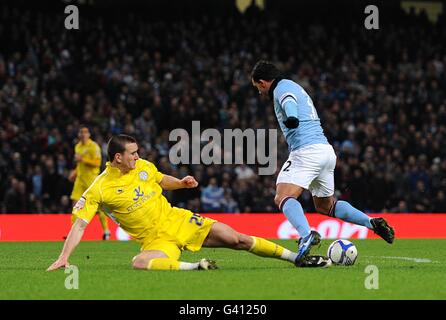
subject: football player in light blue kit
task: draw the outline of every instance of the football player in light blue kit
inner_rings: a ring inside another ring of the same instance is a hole
[[[254,67],[251,75],[252,83],[257,89],[261,95],[268,95],[273,101],[277,119],[288,144],[290,153],[277,178],[275,203],[299,233],[297,265],[301,264],[310,251],[312,245],[317,245],[320,241],[319,233],[311,230],[301,205],[297,199],[305,189],[309,190],[312,194],[315,207],[317,212],[349,222],[367,227],[383,238],[387,243],[392,243],[394,239],[394,229],[382,218],[371,218],[345,201],[334,199],[334,171],[336,163],[336,155],[333,148],[328,142],[325,136],[316,110],[310,97],[300,85],[291,80],[282,78],[279,70],[272,63],[265,61],[259,61]]]

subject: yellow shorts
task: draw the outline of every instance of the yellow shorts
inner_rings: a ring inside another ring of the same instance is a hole
[[[173,207],[170,213],[169,212],[166,219],[162,224],[155,238],[151,237],[149,239],[141,241],[141,251],[148,250],[158,250],[163,252],[170,258],[177,260],[179,259],[183,250],[196,251],[200,250],[206,238],[210,231],[213,224],[218,221],[212,219],[203,217],[198,214],[185,209]]]

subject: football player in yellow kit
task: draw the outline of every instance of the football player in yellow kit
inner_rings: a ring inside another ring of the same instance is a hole
[[[73,213],[77,218],[66,240],[60,256],[46,271],[50,271],[69,266],[69,257],[80,241],[86,227],[100,206],[140,245],[141,251],[132,261],[133,269],[154,270],[177,270],[216,269],[215,261],[204,259],[194,263],[183,262],[179,260],[183,250],[198,251],[202,247],[224,247],[239,250],[245,250],[260,256],[277,258],[295,263],[296,253],[264,239],[239,233],[227,225],[184,209],[173,207],[162,194],[162,190],[171,190],[197,187],[198,183],[191,175],[180,179],[160,173],[153,164],[138,157],[138,146],[135,139],[126,135],[119,135],[111,138],[108,144],[108,153],[109,161],[105,170],[101,173],[84,193],[73,209]],[[330,259],[312,255],[303,266],[316,267],[325,267],[330,265]]]
[[[81,126],[78,133],[79,141],[75,146],[75,154],[76,168],[70,173],[69,180],[74,181],[74,185],[70,199],[73,201],[73,205],[78,202],[82,195],[98,175],[100,170],[101,162],[101,150],[98,144],[92,140],[89,129],[85,126]],[[110,237],[110,233],[106,215],[99,209],[98,214],[103,230],[103,239],[107,241]],[[76,218],[73,214],[72,219],[73,224]]]

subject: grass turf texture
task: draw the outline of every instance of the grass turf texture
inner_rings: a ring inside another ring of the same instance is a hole
[[[144,299],[159,300],[170,299],[174,300],[191,299],[273,299],[291,300],[300,299],[446,299],[446,240],[398,240],[391,246],[380,240],[353,240],[358,249],[359,256],[354,266],[347,267],[335,266],[325,269],[297,269],[290,263],[274,259],[258,257],[246,252],[223,249],[204,249],[197,253],[185,252],[182,256],[183,261],[198,261],[202,256],[217,260],[220,269],[212,271],[136,271],[131,269],[131,258],[138,253],[138,246],[133,242],[82,242],[71,257],[70,263],[79,267],[79,290],[65,290],[65,279],[70,275],[61,270],[49,273],[44,271],[56,259],[62,247],[62,242],[0,243],[0,299]],[[369,265],[376,265],[379,270],[379,290],[366,290],[364,283],[368,274],[364,269]],[[312,253],[325,254],[331,240],[324,240],[320,248],[313,248]],[[274,240],[290,249],[295,248],[295,240]]]

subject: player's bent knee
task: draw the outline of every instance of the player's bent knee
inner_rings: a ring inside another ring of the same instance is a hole
[[[280,208],[280,206],[282,202],[286,197],[287,199],[287,196],[280,195],[276,195],[274,199],[274,201],[277,207]]]
[[[148,265],[148,264],[150,260],[144,259],[140,257],[136,256],[132,259],[132,265],[133,269],[138,270],[144,269],[143,270],[147,269]]]
[[[274,201],[277,207],[278,207],[281,211],[285,200],[289,198],[293,198],[295,199],[297,198],[291,195],[276,195],[274,199]]]
[[[274,198],[274,201],[277,207],[279,207],[280,202],[281,198],[281,196],[280,198],[277,194]]]

